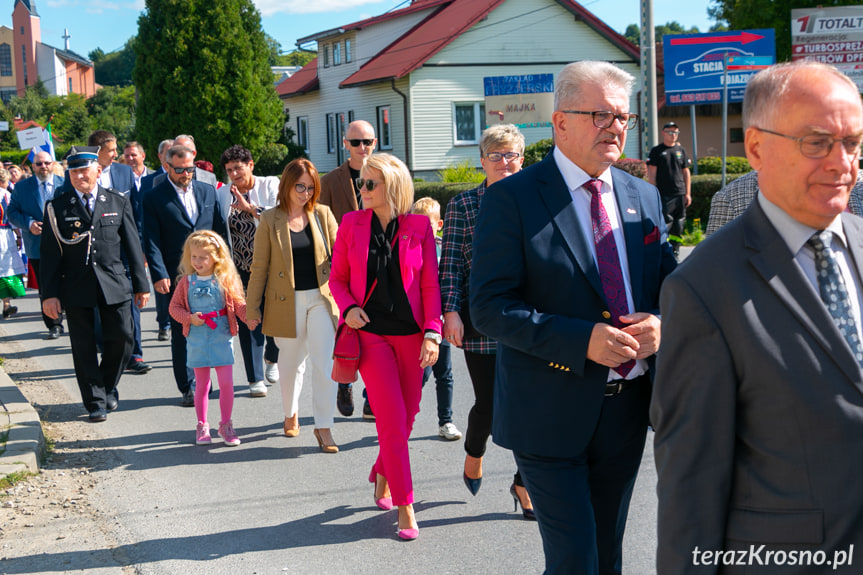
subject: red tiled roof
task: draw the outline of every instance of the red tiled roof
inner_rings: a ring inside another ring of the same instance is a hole
[[[280,98],[284,98],[301,95],[312,91],[318,89],[319,83],[317,72],[317,57],[315,57],[294,74],[277,85],[276,90]]]
[[[501,4],[504,0],[452,0],[448,3],[436,0],[418,3],[424,8],[446,4],[395,41],[341,83],[339,87],[351,87],[392,78],[401,78],[420,67],[426,61],[486,16]],[[556,0],[565,8],[574,14],[577,19],[583,22],[636,60],[641,59],[638,47],[616,32],[574,0]]]

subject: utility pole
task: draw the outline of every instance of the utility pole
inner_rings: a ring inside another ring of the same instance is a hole
[[[643,122],[642,127],[642,157],[646,158],[651,148],[658,144],[657,91],[656,67],[655,29],[653,21],[653,0],[641,0],[641,72],[643,88],[642,97]]]

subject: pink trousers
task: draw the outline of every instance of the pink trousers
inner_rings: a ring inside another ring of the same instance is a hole
[[[423,337],[422,333],[406,336],[383,336],[359,331],[361,349],[359,370],[366,388],[371,407],[375,415],[379,446],[379,452],[370,474],[370,482],[374,482],[377,472],[387,479],[394,505],[408,505],[414,502],[408,445],[408,440],[420,405],[423,371],[420,367],[420,354]]]

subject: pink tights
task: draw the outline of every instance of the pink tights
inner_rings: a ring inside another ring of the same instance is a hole
[[[234,398],[232,365],[214,367],[216,373],[220,391],[219,400],[221,416],[220,424],[230,420],[232,412]],[[196,385],[195,394],[195,409],[199,423],[207,423],[208,395],[211,383],[210,378],[210,367],[194,368]]]

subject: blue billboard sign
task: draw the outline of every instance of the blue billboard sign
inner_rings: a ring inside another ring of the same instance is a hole
[[[728,72],[728,102],[741,102],[749,79],[766,63],[771,64],[775,62],[775,38],[773,28],[759,30],[733,31],[699,34],[667,34],[663,37],[665,92],[666,105],[689,105],[721,102],[725,75],[724,57],[750,63],[750,70],[740,66]]]

